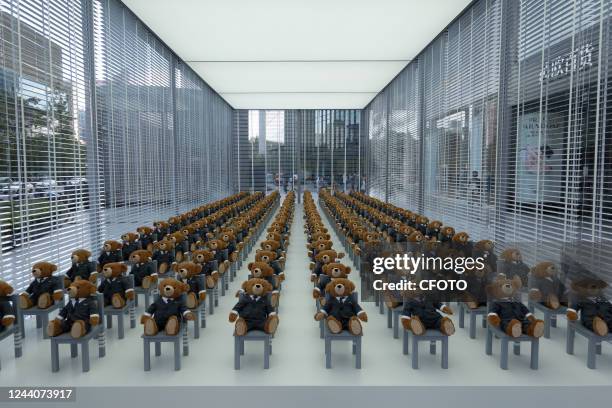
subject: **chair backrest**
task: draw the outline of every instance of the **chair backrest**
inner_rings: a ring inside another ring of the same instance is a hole
[[[205,275],[201,274],[197,275],[196,274],[196,279],[198,283],[201,288],[206,288],[205,279]]]
[[[91,296],[95,296],[96,299],[99,318],[100,319],[99,324],[102,330],[104,330],[105,324],[104,303],[103,293],[97,293],[96,294]]]
[[[125,279],[128,289],[134,289],[135,287],[134,275],[130,274],[126,276],[121,277],[123,278],[121,279]]]

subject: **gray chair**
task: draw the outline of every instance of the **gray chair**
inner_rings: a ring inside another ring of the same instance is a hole
[[[542,304],[538,302],[529,302],[528,308],[535,314],[536,311],[543,313],[544,328],[544,332],[543,336],[548,339],[550,339],[551,327],[557,327],[558,316],[561,315],[565,316],[567,311],[567,307],[561,306],[557,309],[551,309]]]
[[[403,304],[392,309],[386,306],[387,312],[387,324],[388,328],[393,328],[393,338],[398,340],[399,336],[399,327],[400,323],[399,322],[401,313],[403,309]]]
[[[437,330],[429,329],[424,334],[418,336],[412,335],[412,368],[417,370],[419,365],[418,360],[419,348],[418,346],[420,341],[428,341],[430,344],[430,354],[435,355],[436,353],[436,342],[441,342],[441,366],[444,370],[448,368],[448,347],[449,337]],[[409,355],[409,343],[410,331],[403,328],[403,355]]]
[[[143,334],[141,337],[143,340],[144,366],[144,371],[150,371],[151,367],[150,346],[151,342],[155,343],[155,356],[161,356],[161,343],[167,342],[173,344],[174,356],[174,369],[177,371],[181,369],[181,343],[182,341],[183,355],[188,357],[189,353],[188,332],[187,321],[181,321],[181,330],[175,335],[167,335],[164,331],[160,331],[156,336],[147,336]],[[186,295],[182,294],[181,299],[184,303],[186,300]]]
[[[104,308],[104,302],[102,294],[95,294],[98,310],[98,314],[100,318],[99,324],[92,327],[87,334],[80,338],[76,339],[72,338],[70,333],[64,333],[58,336],[50,338],[51,350],[51,360],[52,372],[59,372],[59,344],[69,344],[71,351],[71,357],[74,358],[78,356],[78,346],[81,345],[82,371],[87,373],[90,368],[90,364],[89,341],[95,339],[98,341],[99,357],[104,357],[106,353],[104,319],[105,319]]]
[[[268,369],[270,362],[270,356],[272,353],[272,341],[273,335],[257,330],[247,332],[245,336],[236,336],[234,333],[234,368],[239,371],[240,367],[240,358],[244,353],[244,343],[247,341],[262,341],[264,348],[264,369]]]
[[[513,351],[515,355],[520,355],[520,344],[523,342],[529,342],[531,347],[530,364],[530,368],[535,370],[538,369],[539,353],[539,339],[530,336],[524,335],[515,338],[508,335],[499,328],[487,324],[486,355],[492,355],[493,341],[493,337],[500,339],[501,345],[500,368],[505,370],[508,369],[509,349],[509,343],[513,342]]]
[[[566,350],[567,354],[574,355],[574,346],[575,334],[577,333],[585,337],[587,341],[587,367],[590,369],[596,369],[596,355],[602,353],[602,342],[607,342],[612,343],[612,333],[610,333],[606,336],[603,337],[596,334],[587,328],[579,321],[568,321],[567,330],[567,337]]]
[[[149,307],[151,303],[151,297],[154,293],[156,289],[154,285],[146,289],[140,286],[138,287],[134,287],[135,296],[134,303],[135,307],[138,307],[139,302],[138,299],[139,295],[144,295],[145,301],[145,308]],[[157,273],[157,263],[156,259],[149,262],[152,266],[152,273]]]
[[[362,352],[361,354],[362,346],[362,340],[363,334],[355,336],[346,330],[336,334],[330,332],[326,324],[322,324],[324,332],[323,336],[325,343],[325,354],[326,368],[331,368],[331,357],[332,341],[352,341],[352,352],[355,356],[356,366],[357,369],[361,369]],[[358,293],[354,291],[351,295],[355,301],[358,299]]]
[[[200,336],[200,328],[206,328],[206,301],[199,303],[197,307],[193,309],[189,309],[196,317],[194,321],[194,339],[198,339]],[[205,287],[205,275],[197,275],[196,278],[200,286],[201,287]],[[186,325],[188,325],[188,321],[185,321]]]
[[[130,325],[132,329],[136,327],[135,307],[136,292],[134,300],[127,300],[124,306],[119,309],[115,308],[111,305],[103,307],[106,321],[106,329],[112,329],[112,320],[113,316],[117,316],[118,334],[118,338],[123,340],[125,331],[124,328],[124,318],[126,313],[129,313]],[[120,277],[126,280],[129,288],[134,289],[134,275],[129,275]]]
[[[50,314],[64,307],[65,303],[65,291],[63,277],[58,276],[54,276],[51,278],[55,280],[54,286],[55,290],[60,289],[62,290],[62,298],[46,309],[40,309],[35,305],[28,309],[22,309],[20,313],[23,319],[20,328],[22,337],[25,338],[25,316],[35,316],[36,320],[36,328],[42,328],[43,338],[47,340],[48,336],[46,330],[50,318]]]
[[[14,294],[10,296],[10,300],[13,306],[15,318],[13,325],[0,332],[0,341],[10,337],[12,334],[14,342],[14,352],[15,358],[21,358],[23,349],[22,338],[22,332],[20,327],[22,324],[22,319],[21,312],[19,306],[19,295]]]
[[[464,329],[465,325],[465,314],[467,313],[469,317],[470,321],[469,326],[469,336],[472,340],[476,337],[476,333],[477,325],[476,321],[478,316],[482,316],[482,327],[486,329],[487,323],[486,317],[488,313],[488,310],[486,306],[483,306],[476,309],[472,309],[467,306],[464,302],[458,302],[459,310],[459,327]]]

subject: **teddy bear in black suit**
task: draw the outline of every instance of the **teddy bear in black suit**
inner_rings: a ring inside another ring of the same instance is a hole
[[[235,336],[242,336],[252,330],[261,330],[268,334],[274,334],[279,324],[278,317],[267,295],[272,291],[272,286],[267,280],[256,278],[252,278],[242,284],[242,288],[245,292],[239,296],[239,301],[233,308],[229,316],[229,323],[235,323]]]
[[[331,333],[337,334],[347,329],[352,335],[362,335],[362,327],[361,322],[367,322],[367,315],[354,297],[353,293],[355,289],[354,285],[350,280],[343,278],[333,280],[327,284],[325,291],[328,296],[326,303],[315,315],[315,320],[319,321],[325,318],[327,327]]]

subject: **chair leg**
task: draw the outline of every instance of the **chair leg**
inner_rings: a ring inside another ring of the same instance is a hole
[[[388,308],[387,309],[387,326],[388,328],[392,328],[393,327],[392,316],[392,309]]]
[[[557,320],[557,315],[551,315],[551,327],[555,328],[557,327],[557,323],[558,319]]]
[[[472,340],[473,339],[476,337],[476,327],[477,323],[476,321],[477,317],[476,313],[471,312],[470,314],[469,312],[470,318],[469,336]]]
[[[444,369],[448,369],[448,341],[449,341],[448,337],[444,337],[441,342],[442,343],[441,348],[442,348],[441,353],[441,367]]]
[[[531,342],[531,347],[530,364],[530,368],[534,370],[538,369],[539,359],[539,339],[533,339]]]
[[[72,343],[70,344],[71,358],[76,358],[78,355],[78,346],[76,343]]]
[[[240,346],[240,342],[237,336],[234,336],[234,369],[239,371],[240,367],[240,357],[241,353]]]
[[[326,364],[326,368],[331,368],[331,339],[328,337],[326,337],[325,340],[325,354]]]
[[[59,347],[58,343],[52,340],[51,343],[51,360],[52,372],[58,372],[59,370]]]
[[[544,315],[544,332],[543,336],[548,339],[550,338],[551,324],[551,318],[550,314],[546,313]]]
[[[196,318],[193,322],[194,330],[194,339],[199,339],[200,335],[200,326],[199,322],[200,318],[199,319],[200,311],[196,309]]]
[[[355,344],[356,348],[355,352],[356,360],[356,369],[361,369],[362,351],[362,346],[361,348],[362,342],[362,336],[357,336],[356,342]]]
[[[399,313],[398,313],[394,311],[392,312],[393,316],[393,335],[394,339],[398,339],[399,337]]]
[[[147,339],[143,339],[143,343],[144,363],[144,371],[150,371],[151,367],[150,350],[150,341]]]
[[[508,369],[508,365],[509,343],[507,338],[502,338],[501,341],[501,351],[500,364],[500,368],[506,370]]]
[[[155,347],[154,345],[155,351],[155,356],[160,356],[161,354],[161,343],[159,342],[155,342]]]
[[[270,340],[269,336],[266,336],[263,342],[264,344],[264,369],[269,369],[270,359],[270,349],[269,344]]]
[[[408,355],[409,353],[409,335],[408,330],[403,330],[403,353],[404,355]]]
[[[87,373],[90,369],[90,362],[89,345],[89,341],[84,341],[81,346],[82,354],[82,371]]]
[[[465,311],[463,306],[461,302],[459,305],[459,312],[458,310],[459,316],[459,326],[460,328],[464,328],[465,320]]]
[[[521,346],[520,342],[514,342],[513,347],[513,351],[514,355],[520,355],[521,351]]]
[[[215,290],[214,287],[211,291],[209,298],[208,296],[209,304],[209,313],[210,315],[214,314],[214,306],[215,294]]]
[[[412,368],[414,369],[418,369],[418,340],[417,336],[412,336]]]
[[[587,367],[591,369],[595,369],[596,367],[596,347],[595,340],[591,338],[588,339],[587,352]]]
[[[119,339],[123,339],[125,330],[124,329],[124,315],[123,313],[117,316],[118,330],[118,337]]]
[[[177,339],[173,342],[174,346],[174,367],[175,371],[177,371],[181,369],[181,346],[180,341],[181,340]]]
[[[46,313],[42,315],[40,320],[41,320],[42,327],[43,339],[48,339],[49,337],[46,329],[48,325],[49,321],[49,315]]]
[[[107,315],[106,322],[106,327],[107,329],[111,329],[113,327],[112,320],[112,315]]]
[[[129,314],[130,324],[130,328],[133,329],[136,327],[135,308],[133,301],[129,308]]]
[[[486,346],[485,351],[487,355],[492,355],[492,354],[493,335],[490,329],[487,330]]]
[[[436,342],[437,341],[434,340],[430,341],[430,353],[431,355],[435,355],[436,353]]]
[[[574,347],[575,333],[574,329],[570,326],[569,325],[567,329],[566,342],[566,353],[569,354],[574,354]]]

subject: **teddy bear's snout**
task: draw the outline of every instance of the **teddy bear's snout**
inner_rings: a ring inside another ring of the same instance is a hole
[[[172,295],[174,291],[174,288],[172,286],[168,285],[164,287],[164,293],[168,295]]]
[[[111,277],[112,273],[112,269],[107,267],[106,266],[103,270],[103,272],[104,276],[108,278]]]

